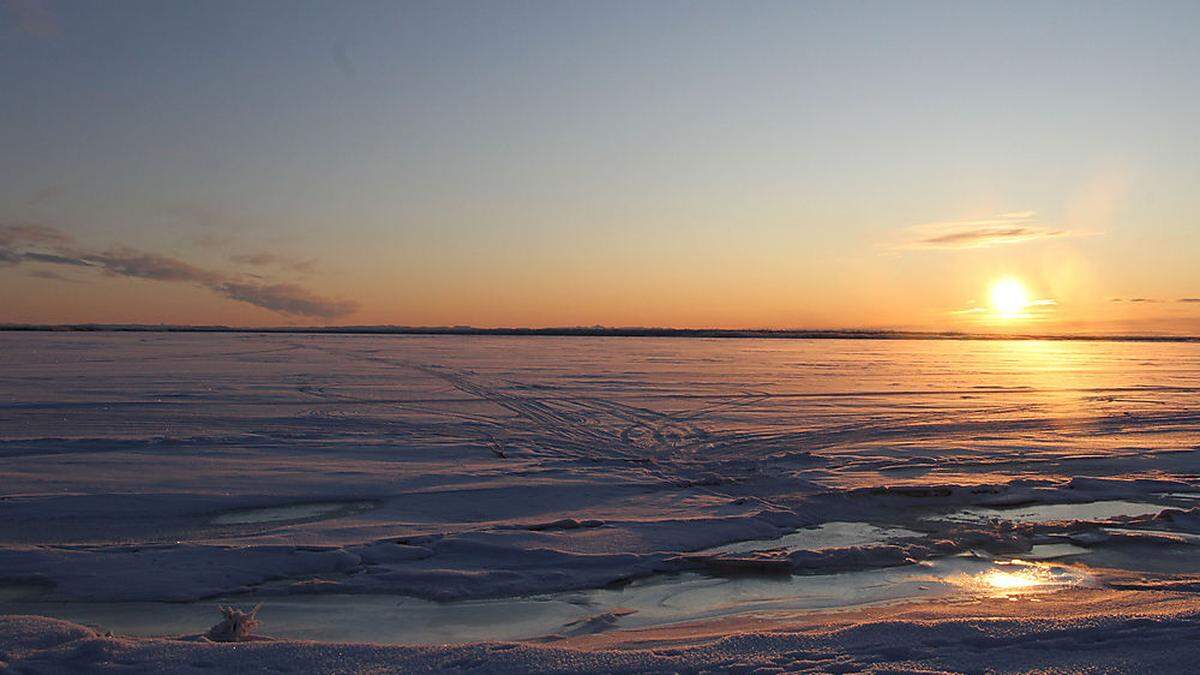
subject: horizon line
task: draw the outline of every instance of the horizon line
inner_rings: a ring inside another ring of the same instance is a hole
[[[228,333],[331,334],[568,337],[628,337],[762,339],[996,340],[1028,340],[1199,343],[1200,336],[1165,334],[1030,333],[991,333],[983,332],[848,328],[825,329],[723,328],[619,327],[600,326],[518,327],[478,327],[467,325],[441,326],[367,325],[315,326],[245,326],[174,324],[117,324],[95,323],[39,324],[0,323],[0,332],[137,332]]]

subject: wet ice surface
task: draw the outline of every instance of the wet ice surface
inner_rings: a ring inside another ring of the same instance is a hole
[[[866,523],[846,522],[828,522],[812,528],[807,528],[773,539],[743,541],[710,548],[699,552],[703,554],[718,554],[743,553],[783,548],[790,551],[799,550],[818,550],[886,542],[891,540],[908,537],[920,537],[921,533],[901,528],[881,528]]]
[[[989,519],[997,519],[1018,522],[1045,522],[1070,520],[1105,521],[1117,518],[1142,516],[1156,514],[1168,507],[1161,504],[1142,503],[1117,500],[1075,504],[1046,504],[1004,509],[980,508],[966,509],[946,517],[962,521],[985,521]]]
[[[1091,582],[1087,573],[1076,567],[1016,560],[992,561],[958,555],[921,564],[876,570],[814,576],[716,578],[693,573],[655,576],[618,588],[511,598],[440,603],[415,598],[380,595],[337,595],[291,596],[270,600],[258,615],[271,626],[272,635],[283,638],[386,643],[461,643],[495,640],[552,639],[617,628],[639,628],[737,615],[850,607],[905,599],[934,598],[963,593],[992,598],[1054,591]],[[214,621],[214,603],[251,607],[255,602],[236,597],[197,603],[11,603],[12,613],[44,613],[128,635],[192,634],[202,632]]]
[[[217,525],[236,525],[308,520],[347,514],[372,508],[372,502],[318,502],[252,509],[240,509],[218,515],[210,521]]]
[[[844,546],[859,546],[865,544],[881,544],[890,540],[908,537],[921,537],[922,533],[899,527],[877,527],[866,522],[823,522],[815,527],[806,527],[795,532],[771,539],[752,539],[747,542],[736,542],[698,551],[702,554],[743,554],[747,552],[780,549],[791,551],[802,550],[818,550],[840,548]]]
[[[1057,543],[1053,544],[1040,544],[1034,545],[1028,553],[1021,555],[1024,560],[1049,560],[1058,559],[1081,555],[1088,553],[1089,549],[1071,544],[1067,543]]]
[[[173,334],[0,334],[0,613],[35,612],[170,632],[210,625],[217,598],[263,604],[267,631],[304,638],[409,641],[525,637],[648,625],[749,612],[799,610],[978,592],[967,580],[1018,559],[1068,565],[1073,584],[1090,565],[1194,573],[1200,441],[1200,345],[1040,342],[718,340]],[[1006,592],[1070,587],[1052,574],[1029,581],[1023,571]],[[315,605],[337,621],[312,618]]]

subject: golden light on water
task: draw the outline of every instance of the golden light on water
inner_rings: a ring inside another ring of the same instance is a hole
[[[1008,319],[1020,318],[1026,316],[1026,311],[1032,303],[1029,293],[1021,281],[1013,277],[1005,277],[994,282],[991,286],[989,292],[989,302],[994,313],[1001,318]]]
[[[1084,570],[1070,566],[1015,560],[994,563],[989,569],[973,574],[961,574],[951,581],[956,585],[979,594],[999,598],[1010,598],[1027,594],[1057,590],[1088,583],[1089,576]]]
[[[1001,591],[1008,590],[1024,589],[1045,584],[1045,580],[1040,578],[1029,567],[1015,572],[995,570],[982,574],[980,580],[986,585]]]

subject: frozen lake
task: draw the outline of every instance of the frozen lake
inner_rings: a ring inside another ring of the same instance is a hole
[[[264,633],[312,639],[406,642],[543,639],[720,617],[970,595],[990,596],[1103,585],[1111,570],[1171,576],[1200,573],[1194,547],[1200,533],[1200,344],[1118,342],[791,340],[107,333],[0,333],[0,614],[41,613],[137,634],[199,632],[216,620],[216,603],[263,604]]]

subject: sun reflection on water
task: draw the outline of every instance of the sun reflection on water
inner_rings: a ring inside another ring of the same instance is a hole
[[[1085,583],[1089,578],[1086,573],[1073,567],[1015,560],[996,563],[996,567],[971,575],[965,575],[956,581],[957,585],[976,592],[995,597],[1001,597],[1056,590]]]
[[[1030,570],[1026,569],[1016,572],[1010,572],[998,570],[993,570],[980,575],[980,580],[985,584],[999,590],[1023,589],[1041,585],[1045,582]]]

